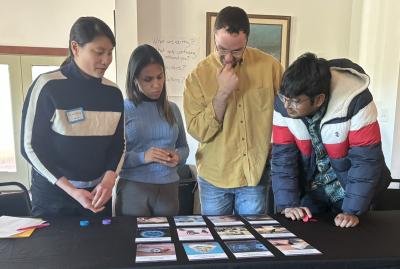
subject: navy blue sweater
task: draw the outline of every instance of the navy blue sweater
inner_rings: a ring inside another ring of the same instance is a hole
[[[122,164],[122,157],[124,149],[124,139],[123,98],[121,92],[115,84],[104,78],[95,78],[84,75],[73,61],[58,70],[41,75],[32,83],[25,100],[22,115],[21,138],[21,151],[26,160],[43,176],[53,183],[64,175],[68,180],[83,181],[91,181],[101,176],[106,170],[117,171]]]

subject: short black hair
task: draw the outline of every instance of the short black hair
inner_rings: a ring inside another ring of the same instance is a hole
[[[245,11],[238,7],[228,6],[220,10],[216,18],[214,28],[214,32],[221,29],[225,29],[230,34],[235,33],[239,34],[242,30],[246,35],[248,37],[250,33],[250,25],[248,17]]]
[[[330,90],[331,74],[328,62],[325,58],[318,58],[315,54],[308,52],[297,58],[288,68],[283,75],[280,91],[281,94],[290,98],[294,98],[304,94],[305,95],[312,99],[320,94],[325,94],[326,97],[329,97]]]

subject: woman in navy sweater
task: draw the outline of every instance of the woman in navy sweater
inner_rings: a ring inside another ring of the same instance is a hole
[[[142,45],[135,49],[130,58],[127,75],[126,92],[128,97],[125,101],[125,127],[127,150],[124,163],[117,186],[116,215],[151,216],[169,216],[178,214],[179,204],[178,197],[179,177],[177,173],[177,165],[185,163],[189,152],[182,118],[177,105],[167,100],[165,77],[165,67],[162,57],[156,49],[149,45]]]
[[[123,97],[116,85],[103,77],[106,70],[112,61],[112,52],[115,45],[115,38],[110,28],[100,19],[92,17],[81,17],[72,26],[70,34],[69,51],[70,55],[58,70],[41,75],[32,83],[24,103],[21,131],[21,151],[25,158],[32,166],[32,212],[34,216],[49,216],[66,215],[85,216],[100,212],[101,215],[111,216],[111,197],[117,174],[123,159],[124,144]]]

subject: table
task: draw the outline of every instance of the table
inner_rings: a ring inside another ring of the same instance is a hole
[[[134,260],[136,251],[134,241],[136,226],[136,219],[132,217],[117,217],[112,219],[112,224],[107,226],[101,224],[101,219],[90,219],[91,224],[87,227],[79,227],[79,218],[62,218],[49,220],[50,226],[35,231],[31,238],[21,239],[0,239],[0,268],[93,268],[162,268],[166,269],[175,268],[222,268],[226,269],[235,268],[308,268],[400,268],[400,211],[371,211],[361,218],[361,224],[355,228],[347,229],[334,227],[332,215],[317,216],[318,221],[306,223],[288,220],[279,215],[273,215],[281,224],[322,252],[323,255],[286,257],[276,249],[270,248],[275,257],[237,260],[226,250],[230,260],[203,261],[189,262],[177,237],[174,222],[170,219],[172,238],[175,243],[178,261],[174,262],[135,264]],[[211,230],[217,242],[222,242],[212,228]],[[257,239],[269,246],[266,240],[257,235]],[[211,224],[207,219],[207,223],[210,228]]]

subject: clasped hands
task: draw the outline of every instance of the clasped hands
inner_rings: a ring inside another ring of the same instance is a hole
[[[180,160],[180,157],[177,151],[168,149],[164,149],[155,147],[151,147],[150,149],[146,151],[144,155],[144,159],[145,163],[151,163],[153,162],[162,164],[170,167],[174,167],[177,166]]]
[[[112,190],[115,184],[116,176],[115,172],[111,171],[107,171],[104,175],[101,182],[90,192],[88,190],[76,188],[73,192],[72,197],[76,200],[85,208],[90,210],[95,213],[97,213],[105,209],[105,204],[108,202],[112,195]]]
[[[335,225],[339,227],[344,228],[354,227],[359,224],[359,220],[358,216],[352,214],[346,213],[340,213],[335,217],[334,221]],[[281,213],[285,215],[286,218],[289,218],[293,220],[300,220],[304,218],[306,216],[308,216],[308,218],[312,218],[312,215],[310,210],[306,207],[293,207],[289,208],[285,208]]]

